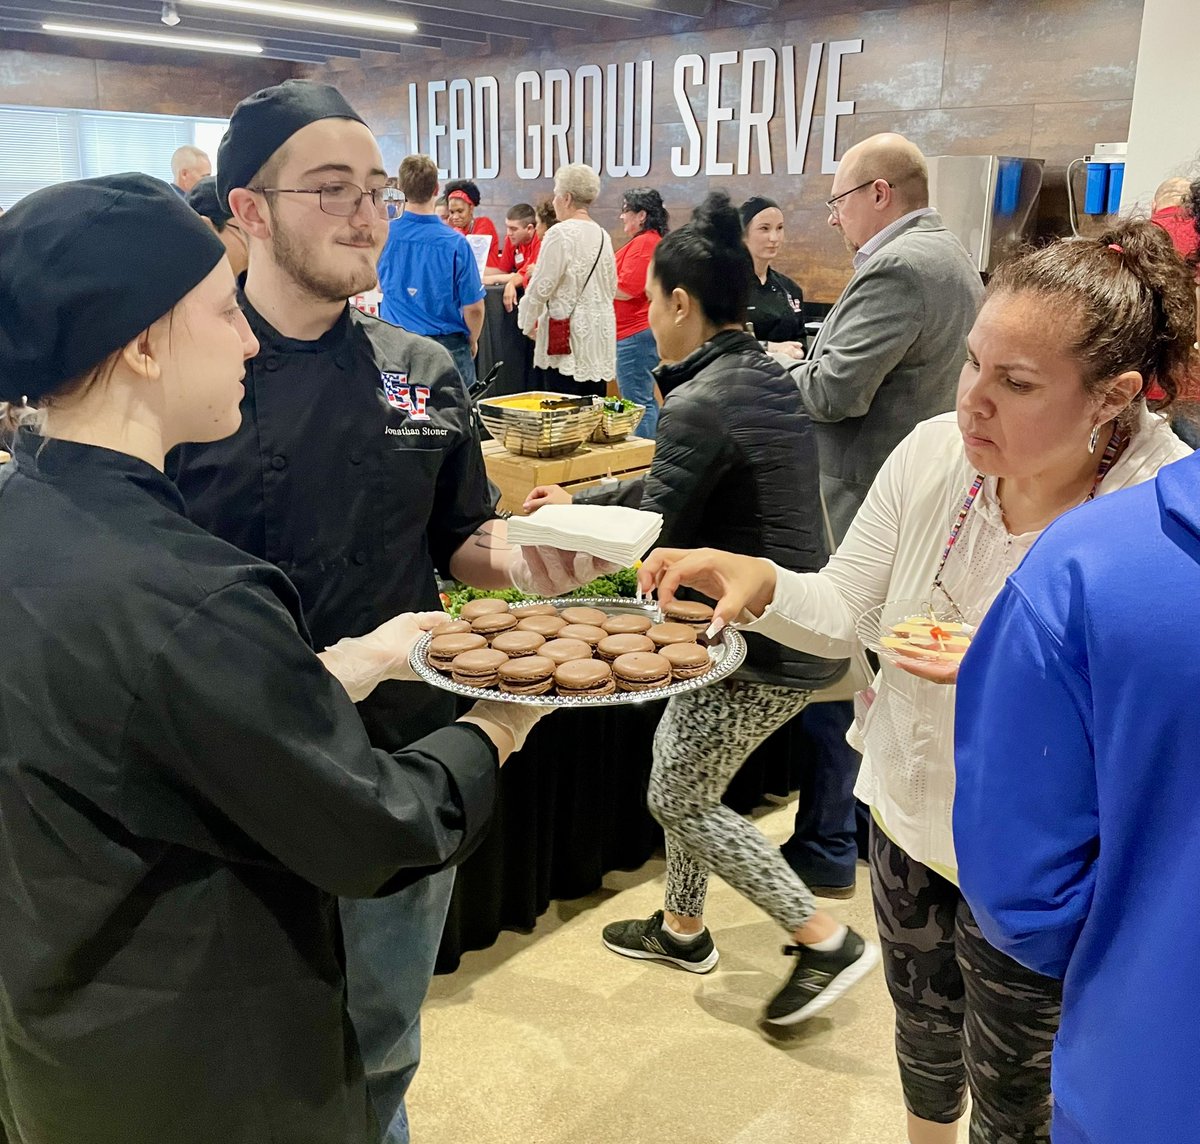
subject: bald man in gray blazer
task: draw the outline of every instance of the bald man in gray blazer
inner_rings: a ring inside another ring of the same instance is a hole
[[[920,151],[903,136],[882,133],[848,149],[833,180],[829,222],[840,231],[854,258],[854,274],[823,325],[806,361],[787,363],[817,430],[822,485],[836,541],[842,540],[884,460],[918,422],[954,408],[957,382],[965,357],[965,342],[984,294],[981,279],[964,247],[929,206],[927,163]]]

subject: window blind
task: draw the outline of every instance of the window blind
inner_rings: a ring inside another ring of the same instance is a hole
[[[0,206],[6,209],[32,191],[67,180],[128,171],[141,171],[170,182],[170,158],[176,148],[187,143],[202,147],[215,162],[215,143],[227,127],[227,121],[142,114],[121,114],[69,109],[45,109],[0,106]]]

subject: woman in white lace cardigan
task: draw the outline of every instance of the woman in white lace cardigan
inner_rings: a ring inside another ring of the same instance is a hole
[[[546,233],[525,294],[519,306],[519,327],[535,341],[533,385],[540,389],[582,395],[605,395],[607,381],[616,375],[616,335],[613,302],[617,287],[615,262],[610,236],[589,214],[589,208],[599,195],[600,181],[594,170],[585,164],[569,164],[555,172],[553,205],[559,222]],[[555,356],[548,352],[549,320],[570,318],[569,352]]]

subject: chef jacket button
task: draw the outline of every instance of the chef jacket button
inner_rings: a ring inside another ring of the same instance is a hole
[[[288,463],[286,457],[281,455],[277,455],[271,458],[271,467],[277,471],[285,469]]]
[[[353,560],[356,565],[365,565],[368,561],[368,556],[366,552],[361,550],[354,553]]]
[[[361,464],[363,460],[363,456],[362,452],[358,450],[350,451],[349,457],[350,463],[356,465]]]
[[[266,357],[262,363],[265,369],[272,372],[278,370],[282,364],[279,358],[275,357]]]

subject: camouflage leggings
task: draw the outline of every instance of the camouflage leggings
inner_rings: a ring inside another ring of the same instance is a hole
[[[804,924],[815,910],[814,898],[778,850],[754,825],[720,802],[731,779],[755,748],[805,707],[812,693],[763,683],[732,680],[671,698],[655,733],[648,801],[651,812],[664,828],[667,845],[667,911],[694,918],[703,915],[709,871],[714,872],[764,911],[789,932]]]
[[[906,1105],[916,1117],[948,1124],[962,1116],[968,1085],[972,1102],[969,1144],[1041,1144],[1050,1140],[1050,1058],[1060,1014],[1061,982],[1033,973],[991,946],[984,938],[958,888],[909,856],[871,823],[871,861],[874,907],[881,939],[885,975],[896,1013],[896,1049]]]

